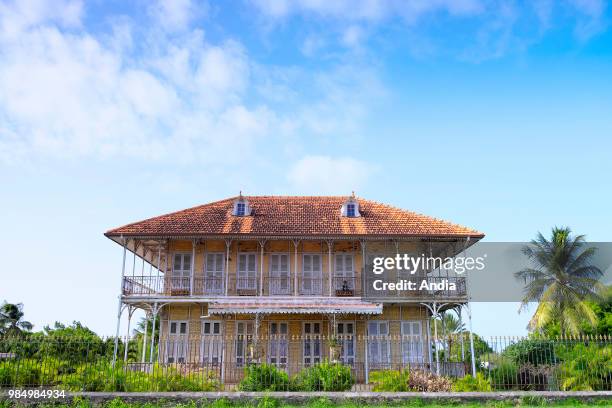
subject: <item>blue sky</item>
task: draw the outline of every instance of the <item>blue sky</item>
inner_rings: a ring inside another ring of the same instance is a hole
[[[612,37],[608,4],[594,0],[552,1],[409,0],[405,1],[270,1],[198,2],[27,0],[0,2],[0,182],[2,186],[0,252],[3,260],[0,299],[25,303],[27,317],[39,328],[56,320],[79,320],[103,334],[113,333],[122,251],[101,235],[105,230],[132,221],[238,194],[346,194],[350,193],[463,224],[485,232],[489,241],[525,241],[555,225],[567,224],[593,241],[610,241],[612,184]],[[474,305],[475,330],[486,335],[522,334],[529,315],[516,315],[516,304]]]

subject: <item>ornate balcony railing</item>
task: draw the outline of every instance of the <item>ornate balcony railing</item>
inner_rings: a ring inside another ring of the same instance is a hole
[[[159,275],[161,276],[127,276],[123,278],[122,292],[124,296],[225,296],[261,296],[290,296],[294,295],[305,296],[360,297],[384,302],[387,298],[389,301],[442,299],[462,301],[467,299],[466,277],[414,276],[389,278],[374,276],[364,283],[360,278],[349,276],[333,276],[331,281],[326,277],[281,276],[264,276],[262,282],[260,277],[211,276],[177,277]],[[394,283],[396,287],[390,287],[388,283]],[[397,284],[403,285],[399,290]]]

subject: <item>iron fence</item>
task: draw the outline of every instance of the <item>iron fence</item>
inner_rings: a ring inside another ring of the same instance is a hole
[[[0,338],[0,388],[38,387],[93,391],[191,391],[204,390],[303,391],[384,390],[380,377],[401,378],[418,373],[447,378],[456,385],[474,369],[484,385],[492,390],[612,390],[612,339],[605,336],[564,338],[512,337],[496,337],[485,340],[475,336],[473,361],[468,333],[442,337],[429,343],[423,338],[408,336],[311,335],[291,336],[279,330],[278,335],[260,336],[248,335],[226,336],[210,327],[207,333],[197,337],[186,335],[162,336],[153,347],[140,336],[120,340],[116,361],[113,362],[114,338],[56,338],[34,335],[27,338]]]

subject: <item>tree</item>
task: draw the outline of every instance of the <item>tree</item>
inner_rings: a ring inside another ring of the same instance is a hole
[[[520,311],[524,310],[530,302],[540,302],[528,326],[530,330],[542,330],[551,323],[558,323],[561,335],[578,334],[583,322],[587,322],[592,327],[598,322],[596,315],[586,302],[590,299],[598,299],[602,286],[598,280],[602,275],[602,271],[590,262],[597,248],[586,246],[584,235],[573,236],[569,227],[554,227],[549,241],[541,233],[528,245],[523,248],[523,254],[527,256],[534,265],[534,268],[527,268],[515,273],[515,277],[524,281],[526,285]]]
[[[597,325],[593,328],[584,324],[583,325],[583,331],[585,334],[598,335],[612,335],[612,285],[609,285],[603,290],[602,297],[599,301],[588,301],[589,305],[597,316]]]
[[[28,332],[32,330],[33,324],[27,321],[23,320],[24,315],[22,303],[14,304],[8,303],[5,301],[0,308],[0,334],[7,335],[16,335],[20,334],[24,331]]]
[[[454,314],[448,311],[441,314],[442,319],[439,319],[443,332],[443,335],[447,335],[458,334],[466,331],[465,327],[465,323],[459,321],[458,317]]]
[[[137,337],[143,336],[146,326],[147,333],[147,337],[150,338],[153,332],[153,319],[148,317],[142,317],[137,324],[135,329],[133,331],[133,335]],[[159,333],[160,323],[160,319],[155,319],[155,334]]]
[[[600,335],[612,336],[612,285],[606,287],[601,294],[601,300],[587,300],[586,303],[588,307],[592,309],[596,316],[597,322],[595,326],[593,326],[587,321],[581,322],[580,329],[581,334],[593,336]],[[544,334],[549,337],[556,337],[561,335],[560,327],[558,322],[551,322],[544,327]]]
[[[465,324],[459,320],[455,314],[449,311],[445,311],[440,316],[440,318],[433,318],[431,324],[437,324],[441,331],[442,338],[446,340],[444,345],[445,351],[450,356],[452,356],[453,345],[457,337],[462,336],[465,338]]]

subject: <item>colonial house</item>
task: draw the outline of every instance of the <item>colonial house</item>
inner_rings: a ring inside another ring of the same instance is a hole
[[[117,327],[124,310],[130,317],[137,308],[143,309],[160,327],[148,340],[155,352],[143,350],[142,363],[185,364],[215,367],[225,383],[239,381],[244,365],[250,362],[268,362],[292,372],[329,358],[351,366],[358,381],[367,382],[370,370],[401,365],[420,365],[434,370],[450,370],[438,356],[437,327],[432,328],[431,317],[447,309],[460,310],[468,305],[468,288],[464,277],[423,263],[409,271],[394,265],[379,275],[372,270],[377,258],[399,258],[403,254],[454,257],[485,235],[475,230],[423,215],[353,196],[245,196],[241,195],[133,223],[107,231],[105,235],[123,247],[123,261]],[[411,283],[419,284],[412,290],[396,290]]]

